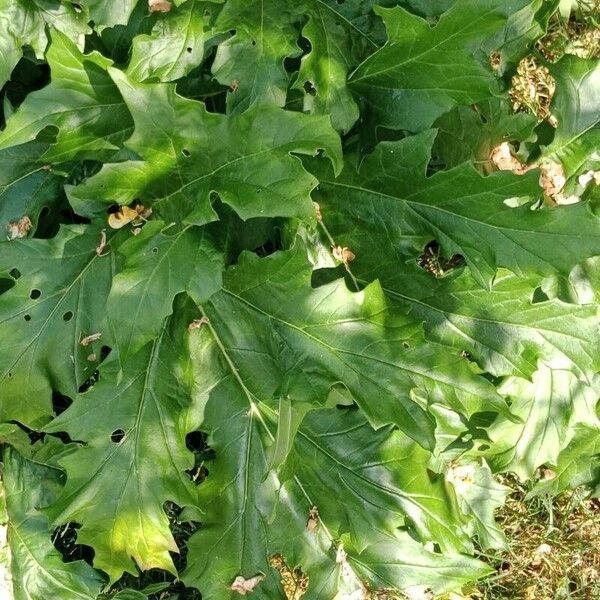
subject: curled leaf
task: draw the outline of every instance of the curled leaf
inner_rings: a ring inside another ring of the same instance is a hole
[[[347,264],[355,259],[355,254],[347,247],[342,247],[338,245],[332,246],[332,252],[335,259],[345,264]]]
[[[152,212],[151,208],[146,209],[143,205],[138,204],[133,208],[126,206],[121,206],[117,212],[109,214],[108,221],[109,226],[114,229],[120,229],[131,222],[134,225],[138,225],[149,217]]]
[[[317,221],[320,222],[322,221],[322,215],[320,206],[317,202],[313,202],[315,209]]]
[[[188,330],[190,331],[201,328],[204,325],[209,323],[210,322],[208,317],[204,316],[199,319],[194,319],[188,326]]]
[[[172,7],[172,3],[167,0],[148,0],[148,5],[150,13],[157,12],[165,13],[170,11]]]
[[[311,533],[315,531],[318,526],[320,518],[318,507],[314,506],[310,509],[307,524],[307,530]]]
[[[101,233],[101,239],[99,244],[96,248],[96,254],[99,256],[105,256],[107,253],[104,252],[105,249],[107,244],[107,239],[105,230],[103,229]]]
[[[100,332],[97,332],[84,337],[79,341],[80,345],[85,347],[94,342],[100,339],[102,335]]]
[[[242,576],[237,576],[234,581],[230,587],[231,591],[237,592],[241,595],[245,595],[250,592],[252,592],[259,583],[265,579],[265,575],[261,573],[247,579]]]
[[[512,155],[510,145],[506,142],[504,142],[492,150],[490,157],[491,161],[499,170],[510,171],[518,175],[522,175],[529,170],[528,166],[520,162],[516,157]]]
[[[10,222],[7,227],[8,231],[7,239],[9,240],[20,239],[26,237],[28,233],[31,229],[33,225],[29,217],[26,215],[16,222]]]

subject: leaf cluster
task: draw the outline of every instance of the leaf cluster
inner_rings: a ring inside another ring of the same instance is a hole
[[[508,493],[493,476],[507,471],[533,483],[532,494],[557,494],[581,486],[598,495],[600,430],[598,411],[600,255],[600,63],[594,53],[554,55],[544,51],[566,18],[578,32],[595,27],[595,16],[581,8],[568,15],[556,0],[160,0],[118,1],[0,0],[0,331],[0,435],[15,599],[74,600],[163,598],[326,600],[416,597],[453,592],[491,572],[476,555],[507,546],[494,514]],[[518,90],[538,94],[537,79],[523,82],[524,65],[541,65],[536,77],[552,77],[544,115],[519,111]],[[68,530],[73,540],[66,561],[59,551]]]

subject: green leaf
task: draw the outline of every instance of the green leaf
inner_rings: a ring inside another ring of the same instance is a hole
[[[479,545],[484,549],[508,550],[508,544],[504,534],[494,518],[495,509],[502,507],[511,489],[498,483],[493,477],[490,468],[483,459],[479,462],[464,461],[450,467],[445,477],[451,484],[457,496],[460,508],[463,513],[471,517],[466,531],[478,538]]]
[[[96,250],[101,238],[101,231],[96,227],[79,226],[62,226],[58,235],[52,239],[15,240],[2,245],[0,256],[0,271],[16,278],[14,287],[2,295],[2,306],[0,310],[3,332],[0,348],[0,385],[4,399],[0,406],[0,420],[18,420],[32,427],[43,424],[52,412],[50,398],[53,388],[71,397],[91,374],[98,363],[102,340],[83,347],[79,342],[88,335],[103,331],[106,302],[114,266],[112,256],[98,256]]]
[[[175,302],[173,317],[166,320],[156,339],[128,361],[121,370],[115,360],[104,366],[99,382],[89,391],[77,397],[72,405],[44,429],[49,432],[66,431],[74,439],[83,439],[86,444],[60,462],[67,472],[67,483],[60,497],[46,511],[54,526],[71,521],[81,523],[77,542],[94,546],[94,566],[105,571],[113,583],[125,572],[136,574],[132,557],[141,569],[160,568],[177,575],[169,552],[178,552],[163,505],[168,499],[182,506],[196,504],[196,490],[185,470],[193,467],[193,456],[185,447],[184,413],[189,402],[191,379],[186,351],[187,327],[191,314],[187,301]]]
[[[0,0],[0,89],[10,79],[11,73],[23,54],[23,46],[31,46],[37,58],[42,59],[48,42],[47,31],[49,27],[55,28],[68,37],[81,48],[83,48],[83,36],[92,32],[87,23],[88,19],[85,11],[77,10],[71,2],[57,2],[53,0]]]
[[[141,592],[131,589],[126,589],[119,591],[114,597],[113,595],[114,600],[147,600],[147,595]]]
[[[37,224],[39,214],[44,207],[56,204],[58,199],[64,197],[63,188],[64,177],[52,171],[48,165],[44,165],[40,158],[48,148],[48,143],[31,142],[18,146],[13,146],[0,151],[0,225],[5,232],[9,223],[17,222],[25,216],[29,217],[34,231]]]
[[[56,142],[43,154],[43,160],[50,162],[66,161],[76,157],[92,156],[96,158],[111,155],[102,151],[113,153],[131,133],[131,118],[120,94],[106,70],[113,63],[96,52],[84,55],[71,40],[57,30],[53,30],[51,45],[46,55],[52,72],[52,82],[44,88],[31,93],[10,118],[5,129],[0,135],[0,149],[32,141],[43,128],[50,126],[58,128]]]
[[[377,45],[351,22],[338,13],[334,7],[322,0],[317,0],[310,5],[307,22],[301,34],[311,42],[311,51],[302,60],[295,88],[304,90],[304,110],[316,114],[327,114],[331,116],[333,126],[343,133],[347,132],[357,120],[359,116],[358,108],[346,86],[347,75],[351,68],[359,64],[368,53],[377,49]]]
[[[280,552],[291,566],[299,565],[309,576],[308,598],[331,597],[346,585],[360,586],[360,579],[371,584],[402,588],[426,584],[440,592],[486,572],[482,564],[463,556],[444,557],[429,552],[406,534],[398,534],[396,527],[406,523],[413,526],[428,539],[439,539],[440,543],[452,546],[461,545],[461,517],[453,508],[442,481],[430,482],[426,469],[429,454],[408,438],[386,427],[375,434],[358,411],[342,412],[336,409],[311,413],[301,426],[293,453],[286,467],[288,481],[278,494],[274,517],[268,518],[272,510],[267,498],[275,493],[276,480],[271,476],[263,482],[262,471],[266,464],[265,448],[273,437],[264,419],[272,410],[238,389],[240,384],[233,370],[224,378],[218,375],[218,368],[207,360],[198,374],[203,385],[199,401],[205,405],[204,422],[211,434],[210,441],[217,457],[207,465],[214,478],[209,477],[200,488],[201,505],[206,509],[206,524],[189,542],[188,566],[183,578],[187,585],[198,587],[204,595],[216,599],[232,597],[227,589],[238,575],[247,579],[261,572],[267,576],[252,592],[258,599],[278,597],[273,590],[274,571],[268,569],[268,557]],[[313,505],[319,510],[313,532],[305,526]],[[337,550],[339,571],[336,575],[336,541],[343,537],[345,551]],[[197,356],[207,356],[207,337],[197,347]],[[382,539],[387,542],[384,553],[376,544]],[[409,461],[413,466],[410,475],[402,467]],[[361,579],[351,573],[353,569],[360,573]],[[367,514],[358,507],[369,507]]]
[[[556,299],[549,299],[533,303],[534,291],[538,282],[535,278],[520,278],[504,270],[499,270],[490,291],[484,289],[466,272],[456,277],[437,279],[414,267],[394,270],[383,264],[380,276],[385,290],[394,298],[412,305],[411,314],[424,320],[426,333],[431,340],[469,352],[485,370],[497,376],[515,374],[528,378],[536,371],[539,358],[562,369],[569,369],[582,379],[591,381],[600,364],[600,355],[597,348],[597,338],[600,322],[595,305],[575,306]],[[372,278],[380,273],[376,271],[370,273]]]
[[[119,247],[119,253],[125,258],[118,274],[113,278],[111,290],[107,302],[108,322],[119,351],[121,364],[157,335],[163,325],[163,321],[172,311],[173,300],[178,293],[186,291],[196,302],[203,302],[221,287],[222,256],[215,250],[213,241],[205,230],[190,226],[182,227],[166,227],[163,222],[153,220],[145,225],[137,236],[131,238]]]
[[[492,73],[488,58],[479,49],[483,42],[504,26],[506,19],[521,3],[516,1],[499,3],[494,0],[457,0],[449,10],[442,15],[435,27],[430,27],[426,20],[411,14],[401,7],[387,8],[375,7],[375,12],[384,19],[388,35],[388,42],[384,47],[369,56],[349,77],[350,88],[366,102],[379,124],[388,127],[413,131],[421,131],[427,128],[441,115],[457,105],[468,105],[488,97],[500,89]]]
[[[198,487],[198,505],[202,511],[202,530],[188,541],[187,568],[182,577],[186,585],[199,587],[205,598],[232,598],[232,592],[228,589],[238,575],[248,579],[268,569],[268,549],[265,542],[265,532],[269,499],[276,494],[276,481],[272,473],[264,480],[267,462],[266,447],[269,441],[268,432],[264,429],[258,406],[229,358],[207,324],[200,330],[192,334],[192,353],[196,384],[194,406],[189,415],[196,427],[200,425],[209,433],[209,443],[217,458],[209,463],[209,477]]]
[[[83,561],[64,563],[61,556],[51,543],[48,519],[40,509],[54,500],[61,487],[61,471],[24,459],[13,449],[5,448],[3,454],[3,477],[8,515],[8,535],[11,558],[14,600],[29,600],[41,598],[54,598],[62,600],[94,600],[100,591],[102,580],[98,573]]]
[[[375,428],[392,422],[425,447],[432,443],[432,425],[415,398],[424,399],[425,405],[438,402],[452,407],[464,414],[472,414],[485,408],[506,412],[504,404],[485,380],[474,375],[458,354],[448,352],[440,346],[423,344],[420,322],[409,319],[387,303],[379,286],[375,283],[358,293],[349,292],[342,280],[314,289],[310,285],[310,268],[300,246],[294,251],[280,253],[261,261],[251,254],[242,255],[240,263],[227,271],[223,291],[215,294],[205,306],[206,315],[221,344],[232,360],[249,391],[260,400],[289,395],[293,402],[324,403],[331,387],[339,381],[343,383]]]
[[[515,67],[518,63],[530,50],[534,43],[546,33],[549,20],[557,10],[560,0],[532,0],[510,14],[504,27],[492,38],[486,42],[485,47],[489,54],[498,53],[500,60],[498,67],[500,73],[505,74]]]
[[[107,27],[112,27],[116,25],[126,25],[139,0],[121,0],[118,2],[106,2],[103,0],[81,0],[80,4],[87,9],[98,30],[101,31]]]
[[[350,533],[353,548],[361,553],[370,542],[374,531],[393,538],[398,528],[408,528],[416,533],[420,542],[435,542],[446,552],[471,551],[472,546],[463,529],[464,525],[460,511],[447,491],[442,477],[433,478],[427,473],[431,454],[404,434],[389,427],[374,432],[369,424],[358,411],[342,412],[338,409],[312,411],[304,421],[298,433],[295,448],[283,476],[299,480],[305,493],[318,507],[321,518],[336,531]],[[407,464],[411,465],[410,471],[402,467]]]
[[[579,382],[570,372],[552,368],[540,363],[540,367],[533,376],[532,382],[517,378],[509,378],[503,385],[500,391],[514,399],[511,408],[524,421],[520,423],[508,422],[500,417],[490,428],[489,435],[495,444],[490,451],[489,461],[496,472],[512,471],[522,479],[530,478],[536,469],[546,463],[555,464],[561,451],[565,448],[569,438],[569,426],[576,403],[585,402],[588,397],[595,397],[595,391]]]
[[[296,43],[299,33],[298,23],[301,19],[304,7],[294,0],[261,0],[260,4],[255,5],[244,0],[227,0],[215,23],[215,29],[224,32],[235,30],[235,34],[230,38],[219,45],[212,67],[212,73],[219,82],[232,90],[227,99],[228,112],[239,113],[246,110],[258,99],[262,103],[283,106],[286,100],[286,93],[289,83],[289,76],[284,66],[284,58],[297,56],[302,53]]]
[[[105,165],[98,175],[70,191],[71,202],[81,215],[104,209],[111,203],[125,204],[139,198],[150,203],[166,222],[179,221],[201,225],[215,219],[216,215],[211,205],[211,193],[215,192],[243,218],[275,216],[309,216],[315,213],[309,194],[318,181],[304,170],[298,158],[289,153],[314,154],[323,148],[337,167],[341,159],[340,140],[326,117],[317,117],[282,111],[274,107],[256,105],[248,111],[232,118],[209,113],[202,103],[177,96],[173,87],[165,84],[134,84],[116,69],[110,72],[117,83],[134,117],[136,131],[126,146],[143,157],[144,161],[129,161]]]
[[[32,455],[32,446],[30,438],[22,428],[13,423],[0,423],[0,444],[3,448],[6,445],[10,445],[22,456],[28,458]]]
[[[476,580],[492,573],[491,567],[470,557],[453,554],[441,555],[424,549],[413,541],[410,535],[403,531],[393,537],[385,538],[369,546],[355,558],[357,572],[363,579],[370,578],[385,591],[390,585],[410,593],[426,593],[430,589],[439,594],[460,589],[462,584]]]
[[[585,258],[600,253],[600,220],[593,215],[590,205],[584,203],[557,208],[544,208],[533,210],[530,204],[512,208],[505,202],[514,197],[535,197],[539,194],[538,175],[535,171],[519,176],[506,172],[498,172],[483,178],[469,163],[425,177],[435,132],[429,131],[399,141],[382,143],[364,160],[358,172],[351,162],[337,179],[325,173],[320,174],[319,192],[316,198],[321,205],[324,219],[337,241],[350,247],[357,256],[356,264],[360,265],[363,248],[367,245],[373,265],[387,256],[392,260],[405,260],[418,254],[417,248],[432,238],[438,240],[444,256],[463,255],[477,281],[489,288],[498,267],[503,266],[519,275],[560,273],[568,276],[573,266]]]
[[[440,117],[435,124],[439,131],[433,147],[433,155],[439,159],[447,169],[455,167],[465,162],[473,162],[485,171],[489,172],[493,170],[490,158],[491,152],[503,142],[523,141],[531,138],[537,122],[534,116],[523,112],[513,113],[507,100],[493,98],[488,100],[484,100],[471,107],[460,106]]]
[[[216,33],[210,25],[214,3],[195,0],[188,0],[179,7],[174,7],[170,12],[159,15],[150,35],[142,35],[134,37],[131,58],[127,71],[128,76],[135,81],[157,80],[165,82],[173,81],[182,77],[203,61],[205,46]]]
[[[551,464],[552,468],[548,478],[539,480],[528,495],[535,496],[547,494],[556,495],[567,490],[572,490],[584,485],[588,486],[597,484],[599,480],[600,456],[600,428],[581,423],[574,428],[572,439],[569,443],[560,453],[556,461]]]
[[[557,118],[558,124],[554,138],[544,150],[543,156],[561,161],[567,177],[588,169],[600,169],[600,159],[597,154],[600,143],[600,63],[596,60],[587,60],[567,55],[549,68],[556,81],[556,90],[551,107],[552,114]]]

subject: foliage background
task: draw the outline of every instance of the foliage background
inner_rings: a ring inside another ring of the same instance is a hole
[[[550,0],[259,0],[100,1],[0,0],[0,219],[7,235],[0,245],[0,421],[6,518],[15,599],[177,598],[366,599],[468,594],[472,582],[491,574],[508,546],[506,520],[494,518],[514,486],[528,507],[576,489],[579,498],[598,497],[598,311],[600,92],[598,5]],[[590,586],[566,574],[566,591],[586,599]]]

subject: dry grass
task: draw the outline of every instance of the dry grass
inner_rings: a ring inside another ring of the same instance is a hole
[[[544,497],[526,499],[526,489],[513,480],[506,481],[514,490],[503,508],[498,511],[497,518],[507,536],[510,547],[508,551],[497,556],[484,558],[496,568],[496,574],[484,581],[469,598],[482,600],[600,600],[600,501],[584,499],[582,490],[564,494],[555,499]]]
[[[536,47],[547,60],[554,62],[566,54],[571,54],[585,59],[600,58],[600,29],[588,23],[576,21],[569,21],[564,23],[558,19],[555,19],[547,34],[537,42]]]

